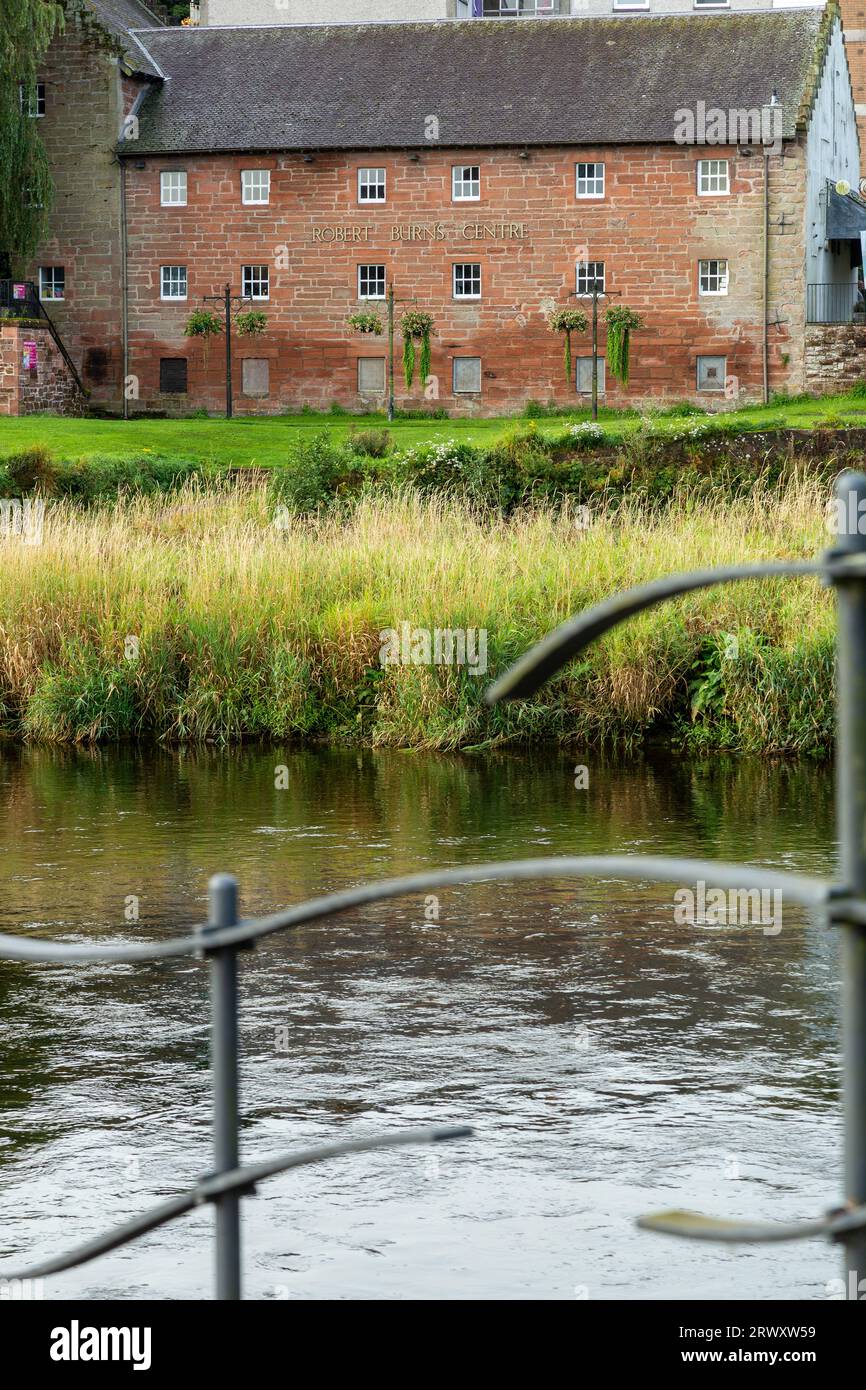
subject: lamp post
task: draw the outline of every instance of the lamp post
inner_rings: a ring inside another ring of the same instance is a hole
[[[203,297],[205,302],[212,302],[221,305],[225,323],[226,361],[226,418],[230,419],[233,415],[232,361],[232,344],[231,329],[232,309],[235,304],[239,307],[253,302],[252,296],[236,295],[232,293],[230,284],[226,283],[221,294]]]
[[[598,308],[600,299],[608,299],[619,296],[621,292],[617,291],[605,291],[602,280],[594,277],[589,290],[581,292],[575,291],[569,297],[582,298],[592,297],[592,420],[597,422],[598,416]]]
[[[393,422],[395,415],[395,378],[394,357],[395,335],[395,307],[397,303],[416,303],[416,297],[396,298],[393,283],[389,287],[387,296],[388,316],[388,422]]]

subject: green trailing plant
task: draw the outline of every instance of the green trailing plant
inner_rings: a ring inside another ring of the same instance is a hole
[[[357,312],[348,316],[346,321],[348,326],[356,332],[361,334],[380,335],[384,331],[382,319],[376,312]]]
[[[0,0],[0,260],[30,260],[46,231],[53,184],[40,132],[41,122],[27,113],[35,108],[37,79],[43,57],[52,39],[64,26],[63,7],[52,0]]]
[[[431,338],[434,322],[432,315],[423,311],[411,310],[403,314],[401,321],[401,331],[403,335],[403,359],[404,375],[407,391],[411,391],[414,380],[416,359],[416,339],[420,341],[420,369],[421,385],[425,385],[430,374],[431,354]]]
[[[235,325],[239,336],[260,336],[265,333],[267,326],[267,315],[261,310],[251,310],[237,313],[235,317]]]
[[[208,362],[210,339],[219,335],[224,331],[223,322],[219,315],[209,310],[201,309],[194,311],[189,317],[184,328],[184,336],[202,338],[204,347],[204,363],[206,368]]]
[[[572,354],[571,335],[576,332],[581,333],[586,331],[588,323],[586,315],[580,308],[568,308],[554,311],[549,317],[548,321],[551,331],[564,334],[565,341],[564,350],[564,369],[566,382],[571,383],[572,371]]]
[[[606,310],[607,340],[607,364],[612,375],[624,386],[628,385],[630,366],[630,341],[631,333],[644,327],[644,320],[639,314],[625,306],[614,306]]]

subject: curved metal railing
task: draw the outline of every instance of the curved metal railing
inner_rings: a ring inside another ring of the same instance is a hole
[[[717,584],[750,579],[813,576],[837,588],[839,610],[837,812],[842,864],[840,882],[759,867],[694,859],[620,855],[543,858],[426,872],[332,894],[260,919],[238,920],[236,879],[227,874],[211,879],[209,923],[189,934],[156,944],[75,945],[0,934],[0,959],[52,963],[135,962],[198,954],[208,958],[211,977],[211,1044],[214,1108],[214,1171],[188,1191],[72,1251],[13,1275],[0,1270],[0,1278],[39,1278],[85,1263],[209,1202],[216,1211],[216,1297],[237,1300],[241,1290],[240,1199],[264,1179],[290,1169],[353,1153],[459,1139],[473,1133],[465,1125],[410,1131],[336,1143],[243,1166],[239,1162],[237,954],[268,935],[390,899],[479,882],[601,877],[620,880],[666,882],[701,881],[714,888],[779,892],[833,924],[845,926],[843,1017],[846,1199],[842,1205],[812,1221],[772,1224],[719,1220],[685,1212],[668,1212],[639,1219],[643,1229],[696,1239],[732,1242],[782,1241],[824,1235],[845,1245],[848,1297],[858,1298],[858,1280],[866,1271],[866,474],[846,473],[836,486],[839,515],[855,524],[840,527],[838,546],[817,562],[754,564],[673,576],[623,593],[562,625],[496,681],[485,696],[488,703],[526,698],[592,641],[638,612],[677,596]]]

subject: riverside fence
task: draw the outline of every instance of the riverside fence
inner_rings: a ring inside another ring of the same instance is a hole
[[[487,703],[528,698],[587,645],[632,616],[675,597],[722,583],[771,578],[817,578],[837,591],[837,829],[840,847],[839,881],[754,866],[693,859],[621,855],[532,859],[437,871],[372,884],[317,899],[261,919],[239,920],[237,881],[227,873],[214,876],[209,885],[209,921],[191,933],[158,943],[92,947],[0,935],[0,959],[45,963],[132,963],[192,955],[207,958],[210,971],[214,1170],[187,1191],[67,1253],[14,1273],[0,1269],[0,1280],[35,1280],[84,1264],[209,1202],[215,1209],[216,1298],[233,1301],[241,1298],[241,1199],[265,1179],[297,1167],[370,1150],[458,1140],[472,1135],[467,1125],[411,1130],[340,1142],[240,1165],[238,1059],[238,968],[241,953],[269,935],[391,899],[480,882],[602,877],[667,883],[700,882],[721,890],[777,892],[821,917],[827,927],[842,928],[842,1017],[845,1194],[833,1208],[812,1220],[776,1223],[718,1219],[675,1210],[639,1218],[642,1229],[686,1238],[733,1243],[767,1242],[824,1236],[844,1247],[845,1297],[856,1301],[866,1289],[866,474],[845,473],[836,488],[836,545],[816,561],[751,564],[671,576],[616,596],[561,626],[512,667],[486,694]]]

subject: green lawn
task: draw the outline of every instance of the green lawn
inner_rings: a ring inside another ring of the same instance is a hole
[[[491,443],[505,433],[529,422],[512,418],[431,420],[399,420],[389,427],[382,417],[316,416],[311,415],[173,420],[77,420],[45,415],[0,420],[0,458],[40,444],[50,449],[59,459],[72,460],[96,454],[116,458],[148,454],[240,466],[270,466],[283,460],[290,439],[326,431],[339,440],[352,429],[388,428],[398,449],[449,438],[475,444]],[[849,395],[776,403],[766,407],[754,406],[727,415],[726,420],[747,430],[813,427],[818,424],[866,426],[866,398]],[[607,442],[617,443],[640,425],[640,415],[603,409],[600,418]],[[589,410],[576,410],[572,416],[538,420],[538,429],[547,434],[560,433],[570,422],[589,420]],[[679,417],[655,415],[655,422],[660,429],[679,430],[690,423],[700,423],[700,416],[690,422]]]

